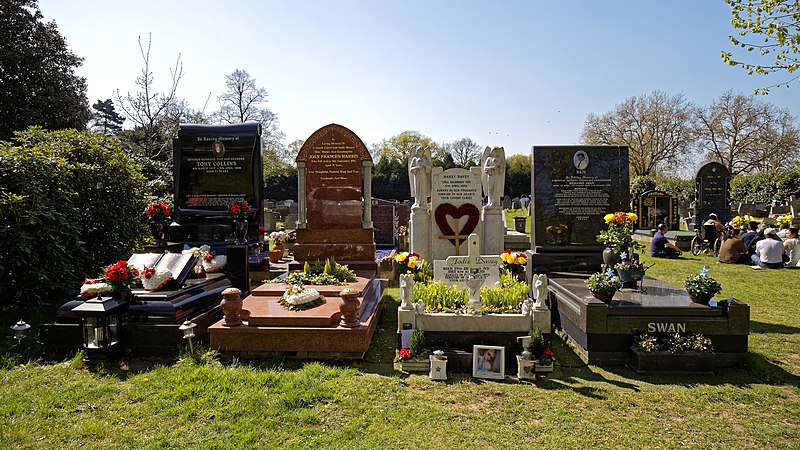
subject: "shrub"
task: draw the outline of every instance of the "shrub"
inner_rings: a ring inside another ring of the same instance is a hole
[[[630,193],[633,198],[638,198],[642,193],[656,189],[656,180],[652,177],[648,175],[640,175],[633,178],[630,183]]]
[[[27,304],[63,301],[65,296],[76,294],[81,278],[96,274],[99,267],[109,262],[127,258],[134,248],[141,245],[148,230],[141,214],[147,203],[141,191],[145,181],[139,169],[121,149],[118,141],[98,134],[68,130],[47,132],[36,126],[17,134],[12,141],[0,143],[0,284],[0,304],[19,303]]]
[[[782,169],[772,170],[751,175],[737,176],[731,180],[731,200],[736,203],[741,202],[749,203],[756,202],[769,202],[773,200],[787,201],[791,195],[800,195],[800,168],[790,170]]]

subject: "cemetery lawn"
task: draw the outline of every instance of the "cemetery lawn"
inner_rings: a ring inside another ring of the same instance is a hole
[[[446,382],[432,382],[427,376],[400,374],[392,363],[398,289],[390,289],[378,333],[365,360],[357,363],[305,363],[274,358],[256,361],[223,361],[186,357],[181,361],[125,361],[103,370],[85,368],[78,358],[58,363],[29,363],[0,370],[0,448],[425,448],[723,448],[727,449],[800,448],[800,296],[797,291],[800,270],[757,271],[745,266],[718,265],[711,256],[689,257],[679,260],[658,262],[647,274],[678,285],[705,264],[723,285],[723,292],[751,305],[750,353],[746,367],[716,371],[715,376],[640,376],[625,368],[586,367],[559,336],[554,343],[559,365],[553,375],[529,384],[475,380],[464,374],[455,374]]]
[[[506,228],[510,230],[514,230],[514,217],[521,216],[529,216],[529,214],[527,210],[523,208],[524,209],[504,209],[504,213],[506,222]],[[530,235],[531,231],[531,221],[530,216],[526,223],[526,234]]]

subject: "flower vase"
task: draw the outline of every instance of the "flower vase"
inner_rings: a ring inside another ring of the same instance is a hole
[[[348,288],[341,291],[339,294],[341,301],[339,305],[339,309],[341,316],[340,326],[347,328],[354,328],[359,327],[361,323],[358,316],[360,303],[358,299],[359,292],[352,288]]]
[[[240,315],[241,309],[242,311],[243,302],[240,297],[241,291],[237,288],[227,288],[222,293],[223,300],[220,302],[220,306],[224,314],[224,319],[222,325],[226,327],[234,327],[243,325]]]
[[[248,227],[248,222],[246,218],[244,219],[234,219],[233,224],[234,234],[235,238],[234,241],[234,245],[244,245],[248,243],[246,238]]]
[[[609,304],[612,300],[616,292],[616,290],[612,290],[614,291],[591,291],[592,295],[599,300],[607,304]]]
[[[279,251],[280,251],[281,258],[282,257],[286,256],[287,252],[286,251],[286,245],[283,243],[275,243],[272,250]]]
[[[707,293],[698,292],[687,290],[687,292],[692,302],[704,305],[708,305],[710,301],[713,297],[713,294]]]
[[[278,263],[281,259],[283,255],[283,250],[277,249],[272,249],[274,250],[270,250],[268,255],[270,263]]]
[[[133,298],[133,294],[131,288],[128,286],[122,286],[114,289],[112,296],[119,298],[122,302],[130,302]]]
[[[620,263],[621,259],[618,254],[613,251],[612,249],[607,247],[604,250],[602,254],[604,264],[606,268],[613,268],[615,264]]]
[[[160,247],[164,247],[166,242],[165,243],[165,238],[168,227],[167,221],[163,219],[155,219],[150,221],[150,227],[151,233],[154,239],[153,245]]]

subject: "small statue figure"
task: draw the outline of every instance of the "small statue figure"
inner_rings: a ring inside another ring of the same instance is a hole
[[[430,179],[432,167],[432,161],[430,148],[417,147],[413,149],[408,162],[408,167],[411,195],[414,199],[413,207],[417,207],[427,205],[431,183]]]
[[[419,299],[415,304],[416,308],[416,313],[419,314],[423,314],[425,311],[425,306],[423,300]]]
[[[536,306],[545,306],[545,303],[549,296],[548,281],[547,275],[541,273],[536,280],[535,284],[534,284],[536,292]]]
[[[486,207],[499,207],[501,197],[503,192],[505,179],[505,155],[503,147],[497,147],[491,148],[487,146],[484,150],[481,160],[483,190],[487,198]]]
[[[399,309],[409,311],[414,309],[414,305],[412,304],[413,294],[413,287],[414,283],[412,274],[400,274],[400,287],[401,305]]]
[[[533,310],[533,305],[534,307],[533,300],[530,298],[526,298],[522,303],[521,307],[522,313],[522,314],[526,316],[531,314]]]

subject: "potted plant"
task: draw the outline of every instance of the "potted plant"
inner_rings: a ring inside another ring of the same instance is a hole
[[[507,249],[500,255],[503,263],[503,270],[508,274],[515,277],[524,282],[525,272],[525,267],[527,263],[527,258],[524,252],[512,253],[510,249]]]
[[[644,264],[637,259],[629,258],[628,259],[627,252],[622,252],[620,255],[621,261],[617,263],[614,267],[622,283],[634,282],[642,279],[644,275],[645,269]]]
[[[397,359],[400,363],[401,370],[409,372],[429,372],[431,365],[428,349],[426,347],[426,341],[423,330],[415,329],[411,335],[408,348],[404,348],[399,351]]]
[[[139,271],[133,267],[129,267],[127,261],[120,259],[117,263],[110,265],[104,270],[103,279],[110,287],[112,292],[116,293],[122,301],[128,301],[131,295],[131,286],[139,282]]]
[[[707,305],[714,295],[722,291],[722,286],[714,279],[708,276],[709,270],[707,266],[703,266],[700,270],[698,274],[691,276],[685,280],[685,288],[692,301],[696,303]]]
[[[290,236],[286,231],[272,231],[266,238],[270,246],[270,262],[274,263],[281,259],[285,255],[286,249],[285,245],[288,241]],[[274,260],[274,262],[272,258],[278,258]]]
[[[568,242],[568,225],[564,224],[554,224],[546,227],[547,234],[548,238],[548,243],[555,245],[566,245]]]
[[[249,204],[245,201],[236,201],[231,204],[228,209],[229,214],[233,216],[233,223],[235,239],[234,243],[237,245],[243,245],[247,243],[246,237],[248,225],[248,221],[247,219],[250,209]]]
[[[159,246],[163,246],[165,242],[165,238],[168,227],[168,220],[171,216],[172,208],[170,204],[164,200],[158,200],[150,203],[145,210],[145,214],[149,220],[151,232],[154,238],[154,245]]]
[[[553,371],[555,358],[554,353],[548,346],[540,329],[536,328],[529,333],[530,337],[531,337],[529,351],[533,357],[535,362],[535,373],[547,373]]]
[[[585,282],[594,297],[606,303],[610,303],[616,291],[622,287],[622,284],[618,276],[610,269],[608,269],[604,272],[598,272],[591,275]]]
[[[424,282],[433,277],[432,276],[429,265],[429,264],[416,253],[400,252],[395,255],[394,259],[398,267],[398,274],[412,274],[415,282]]]
[[[623,251],[628,252],[632,252],[645,246],[633,239],[633,230],[638,217],[635,213],[629,212],[616,212],[605,215],[604,220],[608,226],[608,230],[602,230],[597,237],[597,241],[607,246],[603,253],[603,258],[607,268],[611,267],[620,260],[619,256]]]
[[[630,367],[638,373],[681,373],[700,372],[709,373],[713,371],[713,347],[710,340],[701,334],[695,334],[682,332],[674,333],[653,333],[639,332],[634,335],[633,344],[630,348],[631,352]]]

